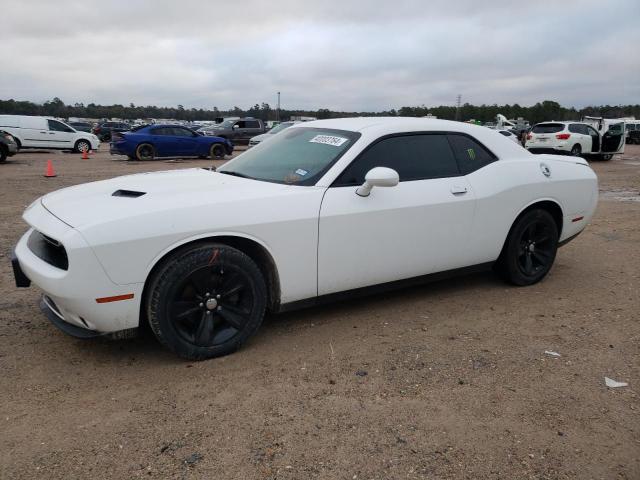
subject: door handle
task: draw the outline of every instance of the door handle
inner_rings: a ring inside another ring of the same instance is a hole
[[[55,132],[49,132],[50,135],[55,135]]]
[[[456,195],[460,195],[468,193],[467,192],[467,188],[463,186],[454,186],[456,185],[452,186],[450,190],[452,194]]]

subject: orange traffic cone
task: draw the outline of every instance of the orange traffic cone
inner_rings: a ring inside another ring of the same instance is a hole
[[[56,177],[57,175],[54,170],[53,165],[51,160],[50,159],[47,161],[47,165],[44,177],[49,178]]]
[[[82,155],[81,159],[82,158],[84,160],[89,159],[89,157],[87,151],[88,150],[83,150]]]

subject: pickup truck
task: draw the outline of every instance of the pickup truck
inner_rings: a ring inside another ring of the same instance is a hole
[[[226,120],[219,124],[207,128],[203,128],[198,131],[207,136],[214,136],[224,138],[230,140],[235,144],[248,144],[250,139],[255,136],[265,133],[265,126],[262,120],[253,118],[243,118],[232,120]]]

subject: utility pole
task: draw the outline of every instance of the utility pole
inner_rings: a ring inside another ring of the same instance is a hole
[[[276,121],[280,122],[280,101],[281,93],[279,90],[277,93],[277,98],[276,117]]]
[[[458,121],[459,121],[460,114],[461,100],[461,94],[458,94],[456,98],[456,105],[455,120]]]

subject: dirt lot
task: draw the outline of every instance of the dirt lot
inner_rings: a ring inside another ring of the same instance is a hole
[[[551,274],[540,284],[527,288],[509,287],[487,273],[269,318],[258,335],[241,351],[229,357],[196,363],[183,362],[161,348],[150,335],[131,341],[80,341],[61,334],[38,312],[38,289],[15,289],[9,260],[12,247],[26,228],[20,213],[35,197],[65,186],[134,172],[211,165],[207,160],[141,163],[110,156],[104,149],[84,162],[77,153],[39,152],[18,155],[0,167],[0,423],[0,478],[81,478],[342,479],[433,478],[640,479],[640,146],[627,146],[627,153],[609,162],[592,162],[601,182],[601,200],[592,224],[578,239],[561,249]],[[604,376],[630,383],[626,388],[606,389]],[[45,160],[52,159],[59,177],[44,179]],[[545,349],[562,353],[560,359],[544,355]]]

